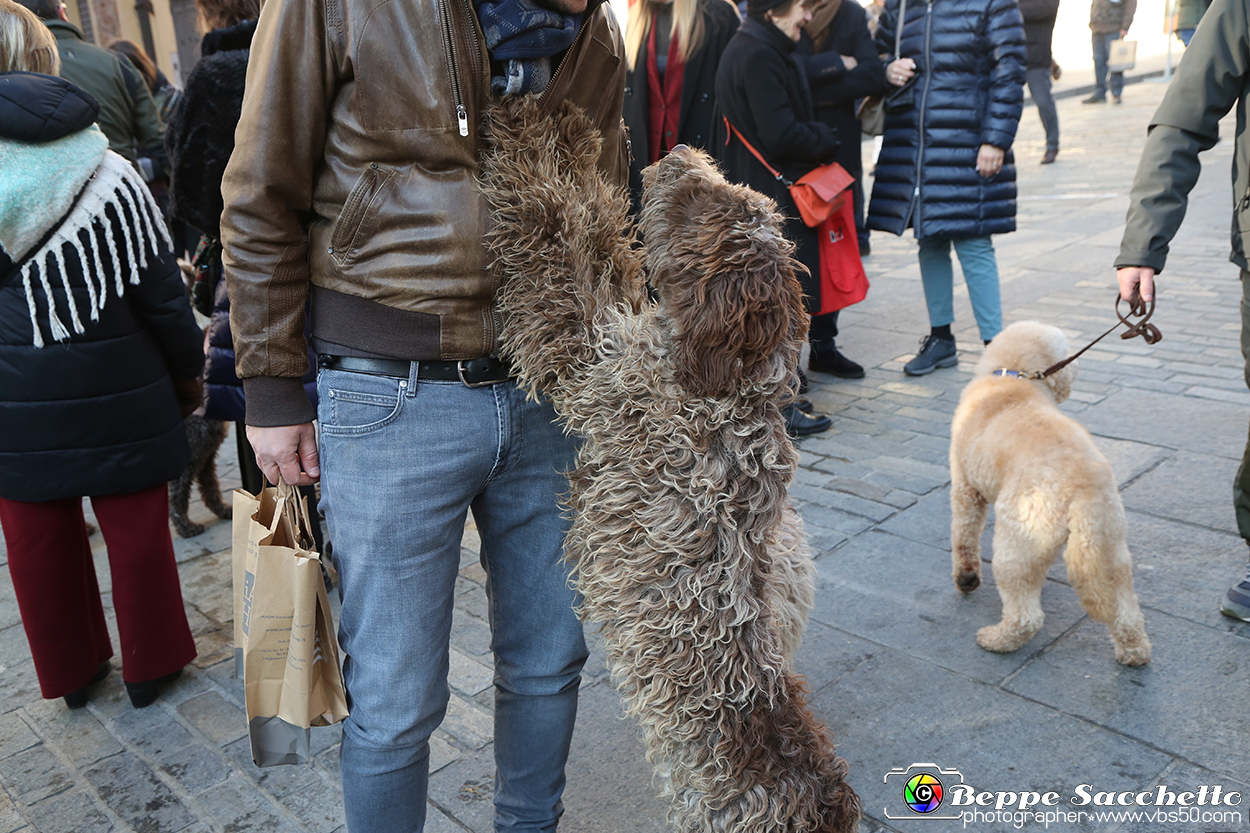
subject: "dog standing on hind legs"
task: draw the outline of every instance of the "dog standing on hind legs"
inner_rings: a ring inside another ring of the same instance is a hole
[[[976,640],[985,649],[1002,653],[1018,650],[1041,629],[1044,615],[1039,601],[1048,569],[1062,550],[1069,579],[1088,615],[1109,627],[1118,663],[1141,666],[1150,660],[1151,648],[1132,583],[1131,560],[1126,541],[1126,517],[1110,466],[1085,428],[1057,408],[1069,395],[1076,373],[1074,362],[1042,380],[1029,375],[1055,365],[1068,354],[1068,343],[1059,329],[1035,322],[1019,322],[1002,331],[987,348],[961,398],[953,420],[950,450],[953,572],[956,585],[965,594],[978,588],[981,578],[980,540],[989,504],[996,506],[992,566],[1003,607],[1002,622],[979,630]]]
[[[803,683],[789,663],[813,601],[813,569],[801,523],[786,494],[798,459],[782,418],[807,325],[792,257],[773,202],[748,188],[727,183],[706,154],[679,147],[644,173],[643,233],[648,271],[659,301],[648,300],[623,188],[611,186],[597,166],[603,141],[585,114],[568,104],[548,114],[539,100],[509,97],[490,114],[482,184],[495,216],[488,241],[500,279],[501,344],[523,389],[550,399],[564,426],[584,438],[565,503],[572,512],[566,548],[583,599],[582,618],[597,625],[626,713],[637,721],[669,805],[669,820],[677,833],[850,833],[858,827],[859,801],[845,779],[846,765],[806,705]]]

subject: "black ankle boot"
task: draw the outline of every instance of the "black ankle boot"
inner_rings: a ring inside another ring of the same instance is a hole
[[[809,371],[826,373],[840,378],[853,379],[864,378],[865,372],[862,366],[841,354],[832,340],[817,342],[812,342],[808,366]]]
[[[181,668],[171,673],[155,679],[136,683],[126,682],[125,687],[133,707],[138,709],[145,708],[154,702],[163,686],[181,677],[183,670]]]
[[[106,661],[99,666],[95,675],[87,684],[63,697],[64,704],[70,709],[79,709],[85,707],[89,699],[89,691],[90,687],[103,680],[111,670],[110,662]]]

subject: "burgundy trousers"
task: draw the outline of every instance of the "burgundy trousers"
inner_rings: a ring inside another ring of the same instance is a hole
[[[6,542],[9,568],[43,696],[50,699],[64,696],[88,684],[101,664],[113,656],[80,497],[36,503],[0,499],[0,522]],[[139,493],[90,497],[108,553],[112,583],[112,595],[122,651],[123,679],[131,683],[157,679],[188,664],[197,654],[184,609],[169,526],[166,484]]]

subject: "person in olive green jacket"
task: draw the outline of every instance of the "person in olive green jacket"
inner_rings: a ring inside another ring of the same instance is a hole
[[[1177,20],[1176,25],[1176,31],[1179,38],[1187,48],[1188,47],[1199,22],[1211,4],[1211,0],[1177,0],[1176,9]]]
[[[137,166],[139,156],[164,160],[163,139],[158,113],[151,95],[137,72],[122,63],[114,53],[88,42],[80,30],[68,21],[64,5],[56,0],[17,0],[24,6],[41,18],[55,36],[61,60],[61,76],[92,95],[101,106],[97,123],[109,142],[109,148]]]
[[[1154,277],[1164,269],[1169,244],[1185,215],[1188,195],[1198,179],[1200,168],[1198,154],[1214,146],[1218,139],[1218,121],[1235,106],[1238,118],[1232,169],[1233,188],[1231,261],[1240,267],[1243,290],[1241,344],[1246,361],[1246,381],[1250,386],[1250,264],[1247,260],[1244,237],[1250,225],[1250,137],[1246,133],[1247,105],[1250,95],[1250,0],[1214,0],[1197,32],[1152,122],[1130,195],[1130,205],[1120,251],[1115,263],[1121,295],[1127,301],[1136,290],[1146,302],[1154,298]],[[1234,483],[1234,503],[1239,532],[1250,544],[1250,442]],[[1250,621],[1250,571],[1227,591],[1221,612],[1243,621]]]

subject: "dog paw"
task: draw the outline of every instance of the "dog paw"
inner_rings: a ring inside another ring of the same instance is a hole
[[[1016,651],[1028,640],[1028,636],[1024,636],[1000,624],[980,629],[977,634],[977,642],[983,648],[994,653],[1010,653]]]
[[[972,592],[980,586],[981,580],[979,573],[973,572],[964,572],[955,577],[955,581],[957,588],[963,593],[967,594]]]
[[[232,507],[223,503],[206,507],[218,517],[224,519],[228,519],[232,517]]]
[[[1148,642],[1143,645],[1136,645],[1129,647],[1116,645],[1116,661],[1121,664],[1128,666],[1140,666],[1148,663],[1151,658],[1151,647]]]
[[[204,533],[206,529],[205,525],[198,524],[185,519],[173,518],[173,525],[178,534],[182,539],[195,537]]]

